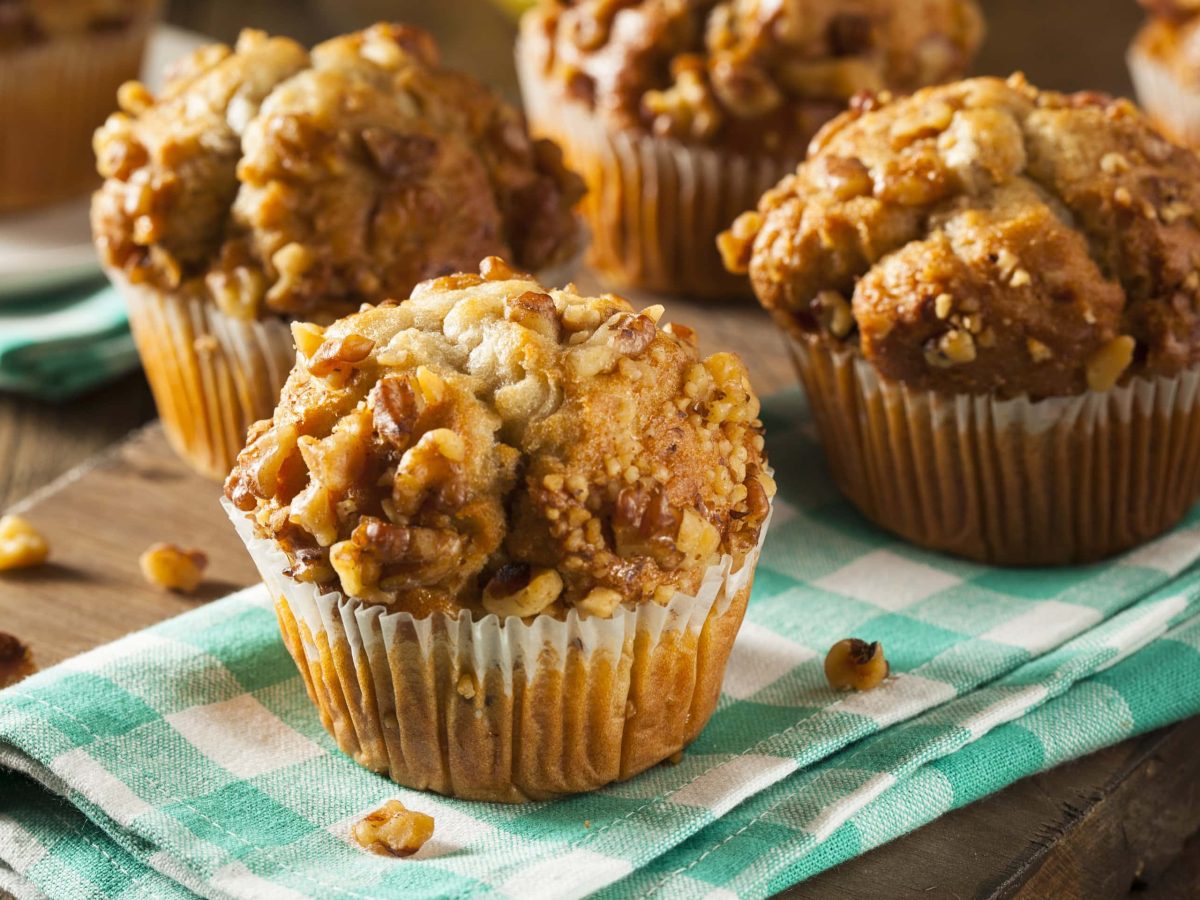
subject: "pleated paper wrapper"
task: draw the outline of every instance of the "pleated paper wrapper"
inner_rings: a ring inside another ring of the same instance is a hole
[[[1159,127],[1176,141],[1195,147],[1200,147],[1200,85],[1189,85],[1182,83],[1164,62],[1155,58],[1143,48],[1136,44],[1128,50],[1127,61],[1138,101]]]
[[[699,734],[715,709],[727,660],[744,613],[768,522],[763,523],[758,543],[735,572],[729,556],[709,567],[695,596],[677,592],[667,605],[645,602],[631,610],[621,606],[612,618],[581,617],[573,609],[564,621],[542,615],[531,619],[436,615],[422,619],[318,589],[287,577],[288,559],[273,541],[257,537],[249,517],[223,502],[272,595],[286,646],[296,662],[323,723],[343,751],[364,766],[406,786],[474,800],[521,802],[586,791],[632,776],[678,753]]]
[[[145,15],[118,29],[61,36],[0,52],[0,206],[0,211],[37,206],[81,195],[99,184],[92,148],[92,134],[115,108],[117,91],[122,83],[138,77],[143,52],[153,19]]]
[[[611,131],[585,107],[560,96],[543,80],[534,55],[517,43],[517,68],[531,133],[554,141],[563,149],[565,165],[582,176],[589,188],[581,207],[593,236],[587,262],[612,286],[712,298],[753,298],[747,278],[727,272],[716,248],[716,238],[741,213],[755,208],[761,195],[795,169],[799,159],[746,155],[715,148],[695,146],[630,130]]]
[[[871,520],[917,545],[991,563],[1010,565],[1051,565],[1095,561],[1145,542],[1176,524],[1200,494],[1200,367],[1171,378],[1137,378],[1110,391],[1034,401],[919,391],[883,380],[856,350],[832,350],[815,339],[794,338],[790,343],[834,477],[842,492]]]

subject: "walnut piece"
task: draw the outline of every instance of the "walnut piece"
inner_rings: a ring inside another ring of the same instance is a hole
[[[13,635],[0,631],[0,690],[16,683],[36,671],[29,648]]]
[[[398,800],[390,800],[381,807],[367,815],[353,827],[352,834],[361,847],[379,855],[398,857],[407,857],[418,851],[433,835],[435,824],[433,817],[414,810],[409,810]]]
[[[12,570],[42,565],[49,556],[49,545],[43,536],[24,518],[14,515],[0,516],[0,571]]]
[[[199,586],[208,563],[207,555],[196,549],[183,549],[172,543],[156,543],[143,552],[139,558],[139,566],[145,579],[152,584],[169,590],[187,593],[193,592]]]

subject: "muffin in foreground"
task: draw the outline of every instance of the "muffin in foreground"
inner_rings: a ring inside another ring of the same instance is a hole
[[[1174,138],[1195,147],[1200,145],[1200,4],[1192,0],[1143,0],[1152,16],[1138,33],[1129,49],[1127,60],[1138,99],[1159,127]]]
[[[327,728],[356,761],[405,785],[475,799],[515,802],[589,790],[638,773],[676,753],[696,737],[714,710],[727,657],[744,612],[775,486],[766,468],[758,403],[739,359],[723,352],[702,360],[690,329],[656,325],[661,306],[637,313],[619,296],[581,297],[569,288],[552,291],[490,257],[477,275],[458,274],[423,283],[403,303],[367,309],[328,326],[293,325],[299,356],[273,418],[256,425],[226,484],[226,506],[273,595],[285,639]]]
[[[1091,93],[1067,95],[1037,90],[1016,75],[1009,80],[977,79],[919,92],[908,100],[865,99],[816,137],[809,159],[734,223],[719,241],[730,270],[749,273],[757,295],[787,334],[840,489],[869,517],[917,544],[1006,565],[1093,561],[1143,542],[1177,522],[1200,492],[1200,158],[1163,138],[1131,103]]]
[[[589,263],[614,285],[716,297],[748,296],[745,281],[728,276],[712,246],[716,234],[802,159],[807,141],[860,90],[909,90],[962,75],[982,37],[982,21],[974,0],[860,0],[856,2],[760,3],[641,0],[619,2],[544,0],[523,18],[517,53],[518,72],[532,130],[561,144],[569,166],[583,174],[590,189],[583,206],[592,234]]]
[[[111,111],[114,95],[122,83],[137,77],[147,38],[157,13],[158,0],[6,0],[0,4],[0,120],[5,124],[0,134],[0,211],[42,205],[84,194],[98,182],[89,150],[91,134]]]
[[[177,449],[202,472],[224,478],[251,423],[270,414],[294,358],[288,320],[329,322],[366,304],[406,294],[423,279],[476,266],[488,254],[506,254],[531,270],[547,270],[573,259],[581,237],[572,209],[583,188],[551,143],[529,140],[520,114],[474,80],[439,66],[437,48],[425,31],[398,25],[378,25],[319,45],[309,52],[291,40],[246,30],[233,48],[216,44],[199,50],[177,67],[157,98],[135,83],[121,89],[121,108],[95,136],[95,153],[106,181],[92,203],[93,230],[102,261],[129,301],[134,334],[168,435]]]

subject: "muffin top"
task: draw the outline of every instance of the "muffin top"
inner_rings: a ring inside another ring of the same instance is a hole
[[[226,496],[287,553],[292,577],[418,616],[467,609],[477,614],[564,616],[572,607],[587,615],[611,616],[621,603],[667,602],[676,590],[694,592],[708,566],[729,553],[737,569],[756,543],[775,487],[765,468],[759,406],[739,358],[723,352],[702,360],[690,328],[657,324],[661,306],[638,312],[618,296],[581,297],[573,289],[551,290],[489,257],[478,275],[457,274],[422,283],[405,302],[366,309],[324,328],[306,323],[292,325],[300,355],[272,420],[255,424],[225,488]]]
[[[150,14],[158,5],[158,0],[0,0],[0,50],[37,43],[50,38],[92,32],[101,32],[122,28],[138,18]]]
[[[1200,361],[1200,158],[1164,139],[1131,103],[1092,93],[1066,94],[1040,91],[1016,75],[1006,81],[986,77],[921,91],[908,99],[864,98],[815,138],[808,159],[718,239],[728,269],[748,273],[761,301],[789,331],[833,344],[855,346],[885,378],[924,389],[1038,398],[1101,390],[1135,374],[1171,376]]]
[[[982,20],[974,0],[722,0],[545,0],[523,20],[523,41],[548,79],[572,99],[587,104],[617,129],[638,129],[691,142],[799,157],[813,133],[859,91],[889,88],[907,91],[963,74],[982,36]]]
[[[412,27],[382,24],[317,45],[310,53],[293,41],[246,30],[232,49],[220,44],[202,48],[175,68],[158,98],[136,83],[122,87],[119,111],[97,132],[94,143],[100,172],[107,179],[93,200],[93,230],[103,261],[133,282],[207,297],[228,314],[245,320],[269,314],[330,320],[365,303],[406,294],[422,279],[474,266],[488,254],[508,254],[526,268],[541,269],[574,254],[580,234],[570,206],[582,195],[582,182],[563,168],[555,145],[529,139],[521,115],[472,78],[439,67],[437,48],[428,34]]]

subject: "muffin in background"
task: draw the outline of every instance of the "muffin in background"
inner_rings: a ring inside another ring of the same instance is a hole
[[[0,212],[37,206],[83,194],[98,183],[90,150],[92,134],[112,109],[116,90],[125,82],[138,76],[145,45],[157,12],[158,0],[1,0],[0,5],[0,121],[5,122],[0,138]]]
[[[908,91],[963,74],[982,36],[982,20],[974,0],[875,0],[763,3],[638,0],[627,2],[544,0],[522,19],[517,52],[518,72],[532,131],[554,139],[563,149],[569,166],[582,173],[590,189],[583,206],[592,234],[589,262],[613,285],[715,297],[747,295],[745,282],[728,276],[712,246],[717,232],[802,159],[808,140],[860,90]]]
[[[203,473],[224,478],[252,422],[270,415],[295,356],[287,323],[295,318],[326,323],[365,304],[405,295],[422,279],[475,266],[488,254],[507,254],[529,270],[552,270],[573,260],[582,238],[572,207],[582,192],[581,181],[562,167],[560,153],[550,142],[529,140],[521,115],[472,78],[441,68],[433,39],[419,28],[382,24],[319,44],[310,52],[291,40],[245,30],[234,48],[216,44],[201,49],[177,65],[157,98],[136,82],[121,89],[121,107],[95,135],[96,164],[106,181],[93,200],[92,228],[103,263],[128,300],[134,335],[168,435],[178,451]]]
[[[1128,52],[1129,69],[1139,101],[1160,127],[1175,139],[1193,146],[1200,146],[1200,3],[1195,0],[1142,0],[1151,16],[1135,38]]]
[[[723,352],[702,359],[690,328],[657,324],[662,306],[637,312],[620,297],[550,289],[490,258],[477,275],[455,274],[418,285],[410,299],[365,310],[325,327],[294,324],[299,356],[272,419],[257,424],[226,485],[226,507],[273,595],[283,633],[326,727],[357,762],[408,786],[474,799],[515,802],[589,790],[631,776],[673,755],[695,738],[715,709],[727,657],[743,616],[775,486],[767,469],[758,401],[738,357]]]
[[[1006,82],[988,77],[921,91],[909,99],[867,98],[816,137],[809,158],[721,236],[720,244],[730,271],[749,272],[756,294],[787,334],[836,480],[845,494],[871,519],[920,545],[995,563],[1032,565],[1083,562],[1107,556],[1154,537],[1180,519],[1200,492],[1200,158],[1164,138],[1130,102],[1092,93],[1066,95],[1038,90],[1017,75]]]

